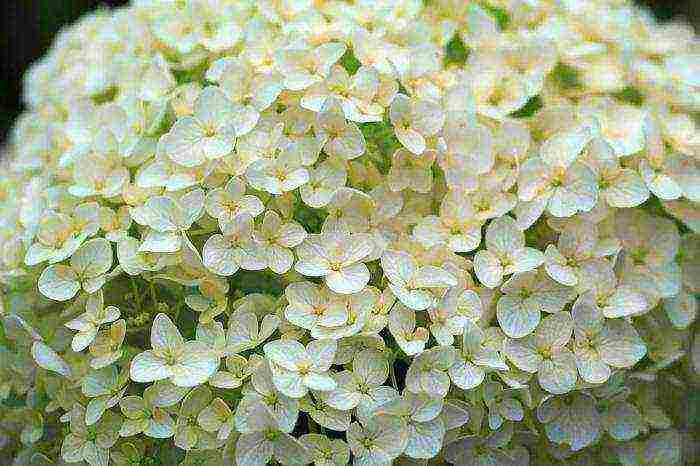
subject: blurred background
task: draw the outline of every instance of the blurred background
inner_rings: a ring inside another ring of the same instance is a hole
[[[21,110],[21,77],[31,62],[44,55],[57,31],[64,25],[69,24],[86,12],[101,6],[117,6],[127,4],[125,0],[0,0],[0,141],[4,140],[5,136],[13,121]],[[640,0],[639,3],[650,7],[660,19],[669,19],[678,17],[691,19],[697,30],[700,23],[700,0]]]

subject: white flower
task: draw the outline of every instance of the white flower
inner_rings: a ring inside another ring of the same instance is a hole
[[[186,167],[195,167],[209,160],[220,158],[232,152],[234,148],[236,137],[253,128],[243,128],[238,121],[238,109],[219,88],[211,86],[204,89],[195,102],[194,114],[180,119],[175,123],[167,134],[162,137],[160,142],[163,146],[163,150],[174,162]]]
[[[156,385],[148,388],[144,391],[143,397],[137,396],[126,396],[119,401],[119,405],[122,413],[126,418],[121,426],[119,434],[123,437],[128,437],[142,433],[147,436],[153,438],[168,438],[174,435],[175,423],[170,415],[159,402]]]
[[[113,263],[113,254],[111,244],[103,238],[97,238],[87,242],[77,249],[71,258],[69,265],[54,264],[44,269],[38,281],[38,289],[44,296],[57,301],[65,301],[71,299],[82,289],[89,293],[93,293],[101,289],[107,279],[106,275]]]
[[[542,202],[550,213],[557,217],[569,217],[580,211],[588,212],[596,205],[598,189],[595,173],[586,165],[577,159],[591,138],[591,131],[588,127],[575,129],[555,134],[540,147],[540,157],[531,157],[521,165],[518,180],[518,196],[521,201],[529,202],[536,201]]]
[[[74,210],[73,215],[50,211],[42,214],[36,235],[36,240],[27,250],[24,261],[26,265],[32,266],[47,261],[54,263],[60,262],[71,256],[83,243],[86,239],[96,234],[99,229],[98,204],[90,202],[78,205]]]
[[[448,444],[445,451],[446,459],[457,466],[480,466],[485,464],[497,466],[510,466],[519,465],[528,466],[530,462],[530,456],[528,450],[520,445],[509,446],[513,434],[512,427],[505,427],[486,436],[471,436],[459,439]]]
[[[92,425],[99,421],[108,409],[115,407],[126,393],[128,382],[128,376],[125,371],[119,372],[116,367],[112,366],[100,369],[89,373],[82,379],[81,390],[83,394],[90,399],[86,407],[85,419],[86,425]]]
[[[265,214],[259,229],[253,233],[255,254],[263,258],[267,262],[267,267],[277,274],[283,274],[290,270],[294,261],[294,256],[291,249],[297,246],[303,242],[307,236],[306,232],[300,224],[294,221],[284,222],[276,212],[268,210]]]
[[[340,100],[345,117],[349,120],[360,123],[381,121],[385,108],[394,96],[398,89],[396,82],[393,78],[385,75],[380,75],[373,66],[361,66],[351,77],[342,66],[336,65],[331,68],[329,76],[323,81],[308,88],[301,100],[301,106],[312,111],[319,112],[325,103],[332,98]]]
[[[523,421],[524,415],[524,409],[521,403],[515,396],[514,390],[506,390],[498,383],[489,383],[484,386],[484,401],[488,410],[488,419],[489,427],[493,430],[499,430],[505,421],[518,422]]]
[[[406,426],[406,434],[408,438],[403,454],[413,459],[427,459],[435,457],[440,451],[446,431],[445,423],[440,416],[443,406],[443,399],[421,394],[417,395],[407,391],[381,406],[378,410],[379,415],[386,414],[400,417],[404,419]]]
[[[496,156],[494,138],[490,129],[479,123],[471,116],[467,121],[448,122],[443,131],[443,138],[438,146],[438,162],[445,174],[445,181],[451,189],[464,192],[474,191],[481,175],[487,174],[494,166]]]
[[[198,341],[185,341],[172,321],[164,314],[158,314],[154,319],[151,331],[151,343],[152,349],[138,354],[132,361],[130,371],[131,379],[137,382],[151,382],[168,378],[175,386],[188,387],[201,385],[215,373],[219,365],[219,357],[205,344]]]
[[[205,199],[205,211],[212,217],[217,219],[222,230],[223,226],[234,221],[242,214],[248,214],[253,217],[257,217],[265,210],[262,202],[257,196],[245,194],[245,183],[242,179],[234,177],[229,180],[224,188],[217,188],[208,192]]]
[[[392,162],[391,167],[387,176],[388,185],[392,191],[402,191],[408,189],[420,193],[427,193],[431,191],[433,179],[432,168],[436,156],[434,151],[427,151],[418,157],[406,149],[401,148],[395,151],[392,157]]]
[[[93,369],[99,369],[111,365],[123,356],[124,352],[122,347],[126,334],[126,323],[124,319],[120,319],[112,324],[109,328],[99,332],[92,343],[89,347],[89,351],[91,356],[90,365]]]
[[[299,441],[288,433],[281,430],[269,409],[263,404],[257,404],[249,414],[250,418],[236,443],[236,464],[242,466],[263,466],[269,463],[273,457],[282,465],[303,465],[310,462],[309,452]]]
[[[277,196],[295,190],[308,182],[310,177],[308,171],[304,166],[305,148],[301,142],[293,142],[286,145],[276,157],[271,159],[258,159],[249,164],[245,171],[245,177],[251,187]]]
[[[169,253],[143,252],[139,250],[140,244],[137,239],[131,237],[127,237],[117,242],[117,257],[121,269],[129,275],[135,276],[147,271],[154,272],[161,270],[168,266],[175,265],[178,261],[175,254]]]
[[[450,378],[446,372],[454,365],[457,354],[456,350],[450,346],[437,346],[424,351],[415,357],[408,370],[406,376],[406,389],[414,393],[424,393],[432,396],[445,397],[450,387]]]
[[[600,262],[601,258],[618,252],[619,246],[618,241],[600,238],[598,225],[575,221],[565,225],[559,236],[556,245],[552,244],[547,245],[545,252],[545,270],[552,279],[566,286],[574,286],[581,290],[587,289],[590,285],[586,280],[585,268],[591,263]]]
[[[119,416],[111,412],[97,424],[88,427],[85,422],[85,409],[77,403],[70,412],[70,432],[63,440],[61,447],[61,457],[67,462],[71,463],[85,461],[91,466],[108,466],[110,457],[109,449],[117,442],[119,427],[121,420]]]
[[[312,330],[317,326],[326,327],[338,327],[346,324],[348,320],[348,310],[343,302],[336,298],[326,289],[312,283],[304,281],[292,283],[286,287],[285,294],[288,304],[284,311],[285,318],[293,324],[303,329]]]
[[[575,338],[574,353],[579,373],[586,382],[598,384],[606,381],[612,373],[612,368],[628,368],[633,366],[646,355],[646,346],[632,325],[621,319],[605,319],[601,311],[583,295],[577,301],[573,307],[572,314],[574,321],[574,332]]]
[[[416,328],[416,312],[401,303],[397,303],[393,308],[389,314],[388,327],[392,335],[401,349],[408,355],[414,355],[422,352],[428,340],[429,335],[428,330],[422,327]]]
[[[210,236],[204,244],[202,256],[203,264],[207,269],[219,276],[229,276],[234,274],[241,268],[248,270],[263,270],[267,265],[265,258],[256,253],[256,249],[253,243],[253,218],[247,214],[241,214],[235,221],[223,225],[223,235],[217,234]]]
[[[626,208],[638,206],[645,202],[649,196],[649,191],[638,173],[634,169],[620,167],[619,161],[612,148],[602,139],[594,139],[590,144],[585,162],[594,171],[598,178],[599,194],[611,207]]]
[[[537,417],[539,421],[545,424],[545,430],[548,438],[555,443],[566,443],[574,451],[578,451],[594,443],[599,437],[601,429],[601,420],[595,405],[595,400],[589,395],[576,393],[570,396],[569,402],[565,402],[563,397],[551,397],[545,400],[537,409]]]
[[[72,167],[74,183],[68,189],[71,194],[77,197],[83,198],[95,196],[111,198],[119,194],[129,179],[128,169],[122,165],[122,158],[119,152],[118,142],[112,132],[106,129],[100,131],[95,137],[91,151],[87,154],[74,162]]]
[[[389,376],[389,363],[386,357],[378,351],[373,349],[366,349],[356,353],[353,359],[352,370],[345,370],[334,375],[337,384],[336,388],[330,391],[321,393],[322,400],[330,406],[340,410],[358,409],[358,413],[369,413],[387,398],[384,392],[390,387],[382,386]]]
[[[320,208],[329,204],[337,190],[344,186],[347,181],[347,172],[341,165],[329,159],[318,164],[309,171],[309,181],[300,187],[299,191],[301,198],[306,205],[315,208]]]
[[[379,300],[379,292],[373,287],[366,287],[359,292],[351,294],[337,294],[333,300],[335,306],[344,308],[347,319],[344,324],[333,326],[316,325],[311,330],[311,336],[317,339],[330,338],[335,340],[339,340],[364,332],[369,320],[370,316]]]
[[[616,276],[611,264],[604,261],[597,261],[587,264],[582,270],[582,275],[587,285],[586,291],[582,293],[579,299],[586,299],[591,301],[603,314],[607,318],[615,318],[641,314],[649,308],[649,302],[642,291],[624,283],[620,283]]]
[[[574,355],[566,346],[571,338],[573,327],[573,322],[570,315],[566,312],[560,312],[544,318],[533,334],[519,340],[507,339],[504,345],[504,353],[513,364],[521,370],[532,373],[537,373],[539,382],[543,389],[554,394],[564,394],[574,389],[577,381],[577,369]]]
[[[651,216],[644,211],[636,210],[624,210],[615,216],[615,230],[624,250],[622,269],[622,281],[636,285],[638,291],[644,294],[651,303],[660,297],[669,297],[674,296],[680,291],[681,273],[680,268],[674,260],[680,244],[680,236],[676,226],[671,220]]]
[[[287,89],[295,91],[303,90],[324,80],[330,72],[331,68],[344,54],[347,48],[345,44],[336,42],[328,42],[313,48],[303,47],[280,50],[275,56],[276,67],[284,77],[284,85]]]
[[[406,252],[400,251],[386,250],[381,258],[381,264],[385,275],[389,281],[389,286],[398,299],[409,308],[416,310],[425,310],[433,303],[433,297],[429,290],[433,288],[448,288],[457,285],[458,281],[452,274],[442,268],[430,265],[420,266],[415,258]]]
[[[272,335],[276,331],[280,324],[280,318],[273,314],[266,314],[261,320],[255,314],[244,309],[240,309],[229,316],[228,329],[226,335],[227,352],[238,353],[255,348],[260,345]]]
[[[397,94],[392,101],[389,111],[389,116],[397,138],[405,148],[416,155],[420,155],[426,150],[427,144],[426,139],[435,135],[441,130],[445,121],[445,114],[438,105],[429,101],[411,98],[403,94]]]
[[[467,289],[463,286],[458,285],[450,289],[437,301],[427,310],[431,321],[430,330],[439,345],[452,345],[454,341],[454,336],[461,335],[467,321],[476,321],[481,318],[483,309],[481,299],[475,291]]]
[[[208,432],[217,433],[217,440],[226,440],[231,434],[234,428],[234,418],[233,413],[229,406],[220,398],[215,398],[207,407],[200,411],[197,417],[197,424],[203,429]]]
[[[364,154],[365,150],[365,140],[363,134],[355,123],[346,121],[340,102],[335,99],[327,99],[317,115],[314,127],[314,131],[317,138],[323,151],[330,156],[346,160],[352,160]]]
[[[120,318],[120,312],[118,308],[113,306],[104,307],[104,298],[103,293],[101,290],[93,294],[89,295],[85,306],[86,312],[74,319],[66,323],[65,326],[78,332],[73,338],[71,346],[73,351],[80,352],[89,346],[96,337],[100,327],[100,325],[113,322]]]
[[[336,386],[336,382],[328,373],[337,349],[337,341],[328,339],[311,341],[306,348],[299,342],[292,340],[278,340],[267,343],[264,347],[265,354],[269,361],[273,376],[273,381],[278,390],[288,396],[295,398],[303,397],[310,389],[322,391],[333,390]]]
[[[200,218],[204,210],[205,195],[203,189],[196,188],[177,196],[173,195],[167,196],[152,196],[141,206],[131,207],[130,212],[135,223],[150,227],[138,251],[169,253],[179,251],[182,247],[183,242],[187,242],[186,235],[187,230],[191,228],[192,224]]]
[[[479,281],[489,288],[494,288],[500,284],[504,276],[516,273],[521,273],[533,270],[543,263],[544,255],[538,250],[525,246],[525,234],[517,228],[515,220],[508,216],[504,216],[492,221],[487,228],[485,237],[486,249],[477,251],[474,258],[474,270]]]
[[[300,437],[299,440],[309,452],[315,466],[345,466],[350,461],[350,450],[348,445],[343,440],[337,439],[329,439],[323,435],[315,434],[305,434]]]
[[[469,390],[478,386],[484,381],[487,371],[507,370],[507,366],[503,357],[495,350],[486,345],[486,336],[483,330],[474,323],[470,321],[466,321],[463,331],[461,346],[460,350],[456,358],[456,362],[449,368],[448,373],[453,383],[457,386],[465,390]]]
[[[348,442],[354,456],[356,466],[377,466],[391,464],[405,449],[409,438],[406,434],[404,421],[397,416],[378,415],[362,423],[356,422],[352,423],[347,433]]]
[[[638,409],[631,403],[624,401],[618,401],[609,406],[602,417],[602,422],[603,426],[613,439],[623,442],[631,440],[639,435],[644,428],[642,415]]]
[[[496,313],[499,324],[504,333],[511,338],[521,338],[530,334],[539,324],[541,311],[555,313],[564,309],[567,304],[574,299],[575,295],[574,291],[557,283],[540,273],[536,272],[527,272],[515,275],[502,286],[501,291],[505,294],[498,299]]]
[[[240,104],[237,108],[240,113],[241,126],[245,128],[253,128],[259,120],[260,113],[271,106],[283,90],[282,78],[279,74],[272,72],[257,73],[254,69],[252,63],[243,57],[234,58],[226,57],[214,62],[207,73],[207,79],[219,83],[221,89],[231,101]]]
[[[346,432],[351,422],[351,412],[347,410],[341,410],[334,408],[329,405],[318,395],[311,393],[300,400],[300,409],[306,413],[312,420],[321,426],[328,429],[340,432]]]
[[[619,105],[609,98],[591,99],[580,104],[581,118],[593,118],[600,126],[600,135],[611,147],[617,158],[632,155],[639,152],[643,149],[645,141],[644,134],[644,125],[646,114],[645,110],[629,105]]]
[[[365,234],[351,234],[347,231],[335,230],[326,230],[319,234],[313,234],[308,236],[305,241],[296,248],[298,259],[295,265],[295,270],[303,275],[311,277],[323,277],[326,284],[333,292],[344,294],[349,294],[361,291],[369,281],[370,275],[369,270],[363,261],[372,251],[373,244],[369,236]]]
[[[235,420],[237,432],[245,432],[250,430],[249,424],[253,420],[251,413],[256,410],[258,405],[263,404],[269,409],[280,430],[287,433],[292,432],[297,421],[299,413],[299,400],[288,397],[276,389],[273,380],[273,376],[267,362],[264,361],[256,367],[249,383],[243,393],[243,398],[236,409]]]
[[[422,218],[414,228],[412,236],[425,247],[430,248],[436,246],[446,246],[453,252],[468,252],[477,248],[481,242],[481,230],[483,222],[474,210],[472,205],[462,193],[451,189],[443,199],[440,205],[439,216],[429,215]]]

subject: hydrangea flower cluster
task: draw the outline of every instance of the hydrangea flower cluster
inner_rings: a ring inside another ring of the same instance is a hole
[[[135,0],[128,7],[94,12],[60,33],[50,52],[25,75],[25,109],[3,151],[0,181],[0,462],[17,466],[87,464],[91,466],[182,465],[386,466],[391,464],[476,466],[581,465],[667,466],[693,463],[693,431],[682,401],[700,384],[700,340],[696,320],[700,283],[700,41],[688,25],[658,22],[625,0]]]

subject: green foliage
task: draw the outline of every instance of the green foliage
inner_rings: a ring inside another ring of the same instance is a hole
[[[444,62],[445,66],[454,64],[462,66],[466,63],[469,53],[468,49],[463,42],[459,34],[455,34],[445,47],[445,55]]]
[[[623,89],[617,93],[613,94],[614,97],[623,102],[631,104],[637,106],[641,106],[644,101],[644,96],[636,87],[628,86]]]
[[[543,104],[540,96],[538,95],[529,99],[523,107],[516,111],[510,114],[513,118],[525,118],[533,116],[536,113],[543,107]]]
[[[498,26],[501,31],[507,29],[510,23],[510,16],[507,11],[502,8],[486,4],[484,7],[489,13],[495,17]]]
[[[366,150],[370,159],[382,174],[386,174],[391,166],[391,159],[395,151],[402,147],[394,133],[391,123],[386,119],[382,122],[376,122],[364,123],[359,125],[365,139],[367,147]]]
[[[345,53],[341,58],[339,63],[351,75],[355,74],[357,70],[361,67],[361,63],[359,61],[355,56],[351,49],[348,48]]]
[[[564,90],[571,90],[580,87],[579,74],[577,70],[573,67],[564,63],[560,62],[555,66],[552,75],[556,83]]]

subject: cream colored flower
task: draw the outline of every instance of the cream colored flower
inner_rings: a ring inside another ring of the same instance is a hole
[[[88,296],[86,303],[86,312],[66,323],[65,326],[78,332],[73,338],[71,346],[74,351],[79,352],[85,349],[92,343],[97,335],[101,325],[113,322],[120,318],[120,312],[118,308],[113,306],[104,307],[104,296],[101,290]]]
[[[544,255],[538,250],[525,246],[525,234],[517,228],[515,220],[508,216],[504,216],[492,221],[487,228],[485,240],[487,249],[478,251],[474,257],[474,270],[479,281],[489,288],[494,288],[500,284],[504,276],[531,271],[535,269],[544,262]]]
[[[381,257],[381,262],[384,273],[389,281],[389,286],[398,299],[409,308],[416,310],[425,310],[432,304],[434,298],[430,290],[436,288],[447,288],[457,285],[457,279],[445,269],[430,265],[420,266],[415,258],[406,252],[400,251],[387,250]]]
[[[393,100],[389,112],[389,116],[397,138],[405,148],[416,155],[420,155],[426,150],[427,144],[426,139],[435,135],[441,130],[445,120],[445,115],[439,106],[431,102],[424,100],[413,99],[403,94],[397,94]]]
[[[264,205],[257,196],[245,194],[246,185],[242,179],[233,177],[229,180],[224,188],[217,188],[208,192],[205,199],[205,209],[208,214],[218,220],[220,227],[232,222],[240,215],[245,213],[255,217],[264,212]]]
[[[305,348],[301,343],[291,340],[278,340],[267,343],[264,347],[265,355],[269,360],[273,375],[273,381],[278,390],[288,396],[295,398],[301,398],[311,389],[321,391],[333,390],[337,385],[335,381],[328,373],[337,349],[337,341],[328,339],[311,341]]]
[[[295,270],[303,275],[311,277],[323,277],[326,284],[332,291],[343,294],[355,293],[361,291],[368,283],[370,276],[369,270],[363,261],[371,251],[373,246],[370,238],[365,234],[351,234],[346,231],[334,230],[327,230],[319,234],[309,235],[305,241],[296,248],[298,259],[295,265]]]
[[[174,385],[184,387],[197,386],[207,381],[216,371],[219,365],[219,359],[207,345],[198,341],[185,341],[178,330],[169,318],[164,314],[158,314],[154,320],[151,332],[151,341],[152,349],[138,354],[131,363],[130,374],[133,381],[140,382],[151,382],[165,379],[169,379]]]
[[[307,233],[301,225],[294,221],[284,222],[280,216],[272,210],[268,210],[265,214],[261,225],[258,230],[253,233],[254,248],[255,250],[254,254],[264,258],[268,267],[274,272],[278,274],[283,274],[291,269],[294,261],[294,256],[291,249],[300,245],[307,238]]]
[[[194,112],[192,116],[183,117],[176,122],[167,134],[163,136],[160,142],[163,146],[163,150],[174,162],[187,167],[195,167],[202,164],[208,160],[221,158],[233,151],[236,137],[245,134],[247,128],[249,132],[252,127],[248,128],[238,121],[238,109],[218,87],[206,87],[195,102]]]
[[[102,238],[96,238],[87,242],[77,249],[71,258],[70,265],[54,264],[44,269],[38,281],[38,289],[44,296],[57,301],[65,301],[71,299],[82,289],[89,293],[93,293],[101,289],[107,279],[107,274],[113,263],[113,253],[111,245],[108,241]]]

